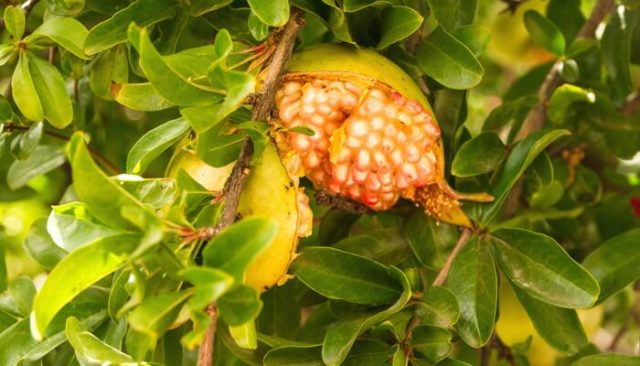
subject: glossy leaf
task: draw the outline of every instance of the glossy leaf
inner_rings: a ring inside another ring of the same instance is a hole
[[[82,59],[87,60],[91,58],[84,53],[84,45],[88,32],[84,25],[76,19],[65,17],[59,18],[53,17],[48,19],[39,27],[34,31],[30,37],[42,36],[50,39],[74,55]]]
[[[456,239],[456,230],[451,226],[437,222],[431,218],[421,210],[419,209],[414,211],[412,215],[407,218],[403,226],[403,232],[414,254],[420,263],[431,268],[439,268],[444,262],[444,257],[441,251],[449,245],[454,243]]]
[[[452,33],[452,35],[466,46],[477,56],[482,55],[489,42],[491,37],[491,33],[489,29],[483,26],[477,25],[467,25],[455,29]]]
[[[528,10],[524,15],[524,23],[529,33],[534,40],[548,51],[558,56],[562,56],[565,52],[566,46],[566,42],[564,36],[554,23],[534,10]]]
[[[427,36],[422,42],[416,53],[416,60],[418,65],[423,72],[438,82],[451,89],[467,89],[475,86],[481,81],[484,71],[482,66],[471,50],[441,27],[438,27]]]
[[[542,130],[531,134],[515,146],[508,157],[490,192],[495,199],[493,203],[483,206],[483,211],[481,221],[482,225],[487,225],[498,213],[507,197],[512,187],[528,167],[545,148],[560,137],[568,135],[570,131],[564,130],[552,130],[546,131]]]
[[[62,150],[58,147],[46,145],[41,145],[36,147],[35,151],[28,156],[25,160],[15,160],[10,167],[7,176],[7,183],[12,190],[16,190],[26,185],[31,179],[45,174],[59,167],[65,163],[66,159]]]
[[[318,247],[312,247],[303,249],[292,265],[292,271],[300,280],[315,291],[329,298],[343,300],[359,304],[388,304],[396,301],[402,292],[401,284],[394,277],[390,269],[378,263],[363,257],[332,248]]]
[[[4,10],[4,23],[8,32],[12,35],[14,39],[21,39],[24,33],[26,25],[26,18],[24,10],[19,6],[8,5]]]
[[[382,13],[381,26],[381,36],[376,48],[379,49],[384,49],[390,45],[406,38],[415,32],[422,25],[423,17],[416,11],[409,7],[401,6],[393,6],[384,9]]]
[[[93,243],[79,248],[62,259],[49,275],[35,298],[31,318],[32,325],[31,330],[35,337],[42,338],[48,326],[58,312],[70,301],[81,292],[102,278],[118,269],[126,261],[126,254],[132,252],[138,244],[140,237],[132,235],[123,235],[97,240]]]
[[[76,15],[84,9],[85,5],[85,0],[47,0],[47,9],[52,13],[59,16],[71,16]]]
[[[127,40],[127,30],[130,24],[134,23],[142,27],[154,24],[160,21],[175,16],[178,4],[173,0],[137,0],[127,7],[117,12],[110,18],[100,23],[91,29],[88,34],[84,45],[85,51],[88,55],[92,55],[110,48]]]
[[[64,128],[72,122],[73,116],[73,109],[70,98],[67,93],[64,80],[58,69],[49,63],[31,54],[27,54],[31,76],[45,117],[49,123],[58,128]]]
[[[460,312],[458,302],[455,296],[448,290],[444,287],[434,286],[426,290],[422,297],[422,301],[417,304],[417,310],[423,323],[447,328],[452,326],[459,320]]]
[[[547,343],[559,351],[569,354],[574,354],[588,345],[588,341],[577,314],[575,310],[557,307],[538,300],[532,297],[516,286],[512,286],[518,300],[522,305],[532,322],[536,330]]]
[[[91,91],[98,97],[109,100],[121,94],[117,86],[128,82],[129,74],[129,67],[125,45],[115,46],[104,52],[100,53],[92,63],[91,69],[89,75],[89,79]],[[122,94],[130,97],[124,99],[125,101],[138,99],[123,91]],[[129,106],[128,104],[119,101],[121,104]],[[117,94],[113,97],[112,94]],[[133,109],[138,109],[136,108],[129,107]]]
[[[191,283],[195,285],[195,292],[188,303],[192,309],[203,309],[209,304],[214,302],[231,288],[235,281],[233,277],[222,271],[212,268],[196,266],[192,267],[188,267],[181,272],[181,276]]]
[[[268,245],[275,236],[277,232],[278,227],[277,223],[273,220],[262,217],[252,217],[240,221],[223,231],[207,244],[202,253],[204,259],[204,263],[208,266],[220,269],[230,274],[240,283],[244,282],[244,273],[247,267],[260,253],[266,249]]]
[[[432,363],[437,363],[446,357],[450,352],[452,348],[451,340],[452,334],[447,329],[430,325],[419,325],[413,329],[411,340],[411,344],[414,350]]]
[[[587,256],[583,263],[584,267],[596,278],[600,285],[601,291],[597,301],[599,303],[604,301],[634,281],[640,278],[640,269],[638,265],[640,258],[640,229],[636,229],[624,233],[608,240],[601,245]]]
[[[640,366],[640,357],[635,356],[631,356],[619,354],[597,354],[595,355],[591,355],[581,358],[573,363],[572,362],[572,366],[603,366],[607,365],[626,366]]]
[[[439,24],[447,30],[451,31],[459,27],[473,23],[474,17],[477,10],[477,0],[451,0],[449,1],[427,0],[429,7]]]
[[[488,242],[482,241],[477,238],[472,238],[460,252],[453,262],[448,278],[447,287],[455,296],[458,300],[460,311],[460,316],[455,328],[465,343],[475,348],[479,348],[488,342],[493,331],[496,316],[498,279],[494,262],[490,250]]]
[[[599,287],[593,276],[572,259],[556,241],[546,235],[522,229],[501,229],[493,233],[493,242],[495,250],[495,255],[505,275],[516,285],[533,297],[556,306],[568,308],[585,308],[593,305],[599,295]]]
[[[149,208],[138,201],[129,193],[108,177],[98,167],[92,159],[83,139],[84,135],[80,133],[75,133],[68,146],[68,155],[71,163],[74,188],[77,195],[89,208],[98,219],[109,224],[124,228],[132,226],[122,215],[122,208],[130,207],[139,213],[148,225],[159,225],[159,219]]]
[[[271,349],[264,357],[264,365],[267,366],[294,365],[301,366],[324,366],[322,359],[322,348],[319,346],[315,346],[311,347],[286,347]]]
[[[115,348],[105,343],[85,329],[82,325],[79,320],[74,317],[68,317],[66,323],[66,337],[75,350],[76,357],[82,365],[105,364],[121,364],[134,365],[133,359],[129,356],[121,352]]]
[[[283,26],[289,18],[289,0],[274,0],[267,2],[259,0],[247,0],[250,6],[252,11],[261,21],[270,26],[276,27]]]
[[[190,8],[190,14],[195,17],[196,16],[200,16],[204,14],[224,7],[230,4],[233,0],[192,0],[190,3],[191,7]]]
[[[16,157],[19,161],[27,158],[32,154],[39,144],[43,133],[43,122],[38,122],[30,126],[28,130],[23,133],[19,134],[11,143],[11,149],[12,155]]]
[[[57,206],[53,206],[47,221],[47,231],[53,241],[61,248],[67,252],[71,252],[77,248],[95,241],[102,238],[126,234],[125,231],[114,229],[103,225],[95,220],[95,218],[88,212],[88,208],[84,204],[77,202],[73,202],[66,204]]]
[[[113,83],[110,84],[111,96],[119,103],[131,109],[141,111],[155,111],[164,110],[175,106],[175,104],[171,103],[160,94],[155,87],[149,83],[139,83],[125,84]]]
[[[384,310],[369,316],[366,315],[362,317],[337,323],[331,326],[326,333],[324,338],[322,352],[322,358],[325,364],[329,366],[336,366],[341,364],[347,357],[357,338],[360,334],[391,315],[396,313],[401,310],[411,297],[411,292],[410,285],[405,275],[398,269],[391,267],[390,273],[401,283],[403,291],[394,304]]]
[[[133,25],[128,30],[129,40],[133,46],[139,52],[140,56],[139,64],[148,79],[161,96],[171,103],[178,105],[194,105],[210,103],[218,98],[218,94],[205,90],[194,83],[186,76],[178,72],[176,65],[169,64],[166,59],[161,56],[151,41],[147,30]]]
[[[128,318],[129,324],[133,329],[150,337],[150,339],[156,340],[164,334],[167,329],[174,321],[178,315],[183,305],[193,293],[190,289],[177,292],[166,292],[147,298],[129,314]]]
[[[46,218],[40,218],[33,223],[24,242],[24,248],[28,255],[42,266],[48,270],[50,270],[67,254],[64,250],[57,246],[48,234],[46,226],[47,221]]]
[[[176,119],[165,123],[145,133],[130,149],[127,159],[127,171],[134,174],[143,174],[148,165],[164,151],[173,145],[188,133],[189,127],[188,123],[183,119]]]
[[[596,102],[596,96],[594,93],[574,85],[566,84],[557,88],[554,92],[549,102],[549,106],[547,111],[549,119],[556,124],[561,124],[566,120],[569,110],[573,103],[582,102],[592,104]]]
[[[497,168],[507,152],[506,146],[503,144],[498,135],[490,131],[486,131],[463,144],[458,151],[452,163],[452,174],[459,177],[469,177],[491,172]]]
[[[248,322],[252,322],[259,314],[262,307],[262,303],[257,292],[254,288],[246,286],[239,286],[222,296],[217,303],[219,312],[222,319],[230,326],[240,326]]]
[[[30,58],[25,55],[27,54],[21,54],[14,70],[11,83],[12,89],[13,99],[21,113],[30,120],[35,121],[42,121],[44,118],[44,113],[31,73],[29,66]]]

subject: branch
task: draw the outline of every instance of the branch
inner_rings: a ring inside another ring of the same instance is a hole
[[[20,6],[25,13],[25,17],[28,16],[32,9],[38,4],[40,0],[27,0]],[[6,27],[4,18],[0,18],[0,29],[4,29]]]
[[[541,129],[545,123],[547,111],[547,104],[551,96],[555,90],[562,82],[559,72],[562,64],[562,60],[558,60],[552,66],[538,92],[539,101],[530,111],[522,125],[516,137],[516,141],[523,139],[531,133]],[[614,0],[599,0],[593,10],[591,15],[586,21],[578,33],[577,38],[592,38],[597,27],[614,8],[615,5]]]
[[[469,240],[471,235],[471,229],[465,228],[459,238],[452,251],[447,258],[444,265],[438,274],[432,285],[433,286],[442,286],[446,281],[453,262],[456,257],[459,253],[462,250]]]
[[[298,32],[304,24],[301,10],[293,9],[288,23],[282,28],[275,31],[271,36],[276,45],[270,62],[267,69],[265,69],[262,82],[257,90],[252,115],[252,120],[268,120],[274,105],[275,94],[293,49]],[[238,160],[225,184],[224,193],[224,207],[219,222],[211,233],[211,237],[235,222],[240,193],[248,175],[253,151],[253,146],[250,139],[246,139],[243,143]],[[213,320],[206,333],[198,355],[198,366],[211,366],[213,359],[213,346],[216,328],[216,317],[215,310],[209,313]],[[212,309],[213,304],[207,309]]]
[[[110,171],[111,174],[116,175],[120,173],[119,168],[96,150],[90,146],[86,145],[89,151],[93,158],[105,168]],[[67,136],[53,131],[43,130],[44,134],[62,141],[68,142],[71,139]],[[5,129],[6,127],[7,132],[11,132],[13,130],[27,130],[31,127],[19,125],[9,122],[4,124]]]

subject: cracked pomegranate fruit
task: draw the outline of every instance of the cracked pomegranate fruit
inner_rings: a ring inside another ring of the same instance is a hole
[[[484,194],[462,195],[452,190],[444,179],[444,162],[439,128],[428,102],[420,90],[398,66],[375,52],[338,45],[326,44],[313,47],[292,56],[288,71],[276,95],[277,121],[278,128],[277,143],[291,176],[306,176],[317,188],[361,203],[376,211],[390,209],[401,197],[409,199],[424,207],[427,213],[439,220],[463,226],[471,226],[470,221],[460,208],[459,199],[463,198],[484,201],[492,199]],[[301,127],[313,133],[306,134]]]

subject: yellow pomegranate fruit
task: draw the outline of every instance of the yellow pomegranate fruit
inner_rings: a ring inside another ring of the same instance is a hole
[[[295,253],[299,237],[310,235],[312,215],[308,202],[308,198],[298,186],[298,180],[290,178],[273,143],[268,143],[260,160],[253,166],[241,194],[237,213],[242,217],[261,216],[273,218],[278,222],[278,233],[269,246],[249,267],[245,274],[245,283],[261,291],[287,280],[287,271]],[[223,167],[214,167],[207,164],[190,151],[187,146],[182,146],[176,151],[167,171],[168,177],[177,177],[180,170],[184,170],[192,179],[214,195],[220,194],[233,167],[233,163]]]
[[[290,176],[305,176],[312,181],[315,187],[331,194],[344,196],[361,203],[376,211],[386,210],[394,206],[401,197],[409,199],[424,207],[427,213],[439,220],[462,226],[471,226],[470,221],[460,208],[459,199],[463,198],[484,201],[492,199],[484,194],[464,196],[452,190],[444,179],[444,160],[438,124],[426,98],[406,73],[391,61],[372,51],[341,45],[326,44],[313,47],[293,55],[283,82],[276,95],[276,107],[278,111],[277,127],[281,127],[276,139],[282,156],[292,161],[288,166]],[[299,127],[304,127],[314,132],[311,136],[300,132]]]

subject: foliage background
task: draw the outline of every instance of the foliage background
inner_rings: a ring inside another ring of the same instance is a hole
[[[639,359],[610,353],[637,354],[639,341],[640,215],[639,163],[640,3],[636,1],[554,0],[545,1],[405,0],[189,0],[32,0],[4,5],[4,28],[0,50],[0,148],[0,241],[4,260],[0,270],[0,356],[1,365],[196,364],[197,349],[211,321],[204,306],[217,299],[220,312],[215,347],[216,365],[268,364],[450,365],[543,364],[525,336],[515,343],[493,328],[506,289],[512,287],[540,335],[560,354],[559,364],[596,365],[639,365]],[[460,191],[486,191],[498,198],[495,204],[463,206],[482,230],[465,234],[446,224],[437,224],[406,201],[390,212],[363,215],[313,204],[317,223],[313,235],[300,243],[301,254],[291,268],[297,278],[261,294],[241,284],[243,270],[270,238],[269,219],[243,220],[217,239],[218,254],[199,253],[203,240],[184,245],[184,228],[203,229],[213,226],[221,205],[210,205],[211,194],[182,175],[177,180],[163,178],[174,147],[188,135],[197,136],[196,152],[209,164],[220,165],[236,160],[243,140],[251,138],[258,162],[266,137],[264,121],[252,121],[245,99],[254,91],[256,70],[248,70],[250,53],[239,52],[267,41],[271,31],[286,24],[292,6],[304,10],[306,25],[299,33],[296,49],[324,42],[339,41],[375,48],[402,66],[427,93],[443,130],[449,182]],[[591,341],[581,327],[575,309],[597,306],[604,312]],[[446,286],[431,286],[460,235],[471,237],[449,271]],[[603,9],[593,35],[577,35]],[[249,248],[240,263],[228,264],[239,248]],[[523,316],[506,325],[505,334],[527,321]],[[107,175],[140,174],[143,180]],[[544,80],[550,72],[556,78],[552,86]],[[258,233],[242,240],[241,232]],[[542,108],[542,120],[531,114]]]

